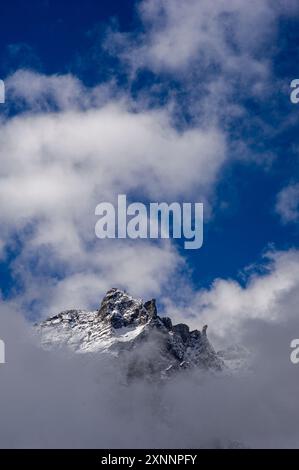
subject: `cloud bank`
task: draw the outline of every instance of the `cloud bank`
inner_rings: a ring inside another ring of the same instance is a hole
[[[250,281],[243,290],[234,288],[225,280],[221,280],[202,297],[203,303],[214,298],[211,315],[215,339],[224,336],[226,347],[241,339],[242,345],[251,351],[250,368],[245,364],[239,372],[212,375],[196,372],[176,377],[162,384],[142,381],[126,383],[124,365],[99,356],[89,357],[78,355],[69,356],[66,352],[42,352],[20,312],[12,305],[1,305],[1,333],[7,345],[7,364],[0,367],[1,384],[0,401],[1,420],[0,429],[1,447],[69,447],[123,448],[130,447],[153,448],[248,447],[253,448],[298,447],[297,367],[290,362],[290,342],[298,330],[297,310],[299,276],[294,259],[298,257],[298,252],[278,257],[267,273]],[[200,307],[192,323],[198,326],[205,320],[204,306]],[[235,318],[234,327],[224,329],[221,320],[229,314]],[[235,315],[247,309],[252,315]],[[287,282],[283,278],[287,270],[289,274]],[[265,297],[259,296],[261,289],[266,293]],[[218,294],[221,283],[222,295]]]

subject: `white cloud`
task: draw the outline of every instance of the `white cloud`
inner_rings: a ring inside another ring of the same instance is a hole
[[[13,265],[14,273],[22,280],[25,292],[17,297],[17,302],[25,307],[30,306],[29,312],[46,317],[51,313],[55,313],[70,308],[96,308],[107,290],[114,286],[125,289],[137,297],[142,296],[147,299],[152,296],[161,295],[161,291],[169,281],[170,277],[175,278],[177,274],[184,266],[184,261],[170,243],[165,243],[156,245],[146,241],[132,243],[130,240],[121,241],[113,240],[105,240],[89,249],[82,249],[71,255],[64,262],[61,255],[57,253],[55,243],[50,247],[37,247],[29,241]],[[28,271],[28,266],[32,265],[32,259],[35,264],[34,269]],[[30,305],[34,299],[35,307]],[[63,275],[59,276],[61,268]]]
[[[210,289],[205,289],[195,292],[188,292],[183,305],[175,305],[166,300],[166,309],[170,315],[171,311],[177,321],[185,321],[189,323],[195,328],[201,329],[204,324],[210,325],[210,334],[222,343],[240,341],[247,321],[263,321],[271,323],[282,324],[288,321],[295,313],[297,308],[293,296],[298,295],[299,281],[299,253],[296,249],[284,252],[268,252],[263,266],[256,266],[256,271],[249,278],[244,287],[235,280],[223,279],[216,279]],[[261,267],[265,273],[261,274]]]
[[[97,298],[104,288],[112,287],[107,283],[120,284],[131,289],[137,288],[141,293],[157,293],[182,259],[169,244],[152,245],[149,241],[133,248],[129,243],[118,244],[111,240],[109,245],[95,238],[94,227],[97,219],[94,214],[95,206],[102,201],[116,202],[117,195],[122,193],[155,201],[176,200],[180,197],[189,200],[207,201],[217,181],[219,172],[227,157],[225,135],[215,126],[178,131],[172,124],[167,109],[145,110],[134,111],[131,101],[124,98],[116,100],[106,99],[100,104],[91,104],[90,96],[96,96],[97,90],[85,90],[78,80],[71,76],[49,77],[27,72],[19,72],[10,79],[9,86],[17,96],[25,99],[28,110],[5,120],[0,126],[0,193],[2,233],[2,246],[8,246],[17,234],[22,241],[22,249],[13,266],[27,288],[26,299],[51,298],[57,307],[73,298],[73,302],[93,302],[98,279],[105,278],[96,294]],[[53,108],[57,102],[58,111],[52,112],[46,107],[44,98],[48,100],[49,92]],[[71,281],[78,287],[74,296]],[[57,281],[55,271],[65,279]],[[34,85],[26,91],[29,79]],[[26,266],[34,266],[32,274]],[[45,289],[52,293],[45,295]],[[39,290],[34,287],[38,282]]]
[[[228,69],[235,69],[243,60],[248,67],[247,73],[251,73],[252,67],[257,69],[264,67],[252,58],[251,54],[264,38],[269,31],[273,17],[273,11],[267,1],[243,2],[239,0],[228,1],[218,0],[212,3],[207,0],[200,1],[188,0],[183,3],[177,0],[146,0],[141,3],[140,12],[147,31],[145,45],[141,46],[139,60],[142,55],[144,61],[143,65],[148,64],[154,68],[176,70],[192,65],[193,60],[200,62],[202,66],[207,66],[213,63],[220,64]]]
[[[277,50],[276,43],[279,19],[285,16],[297,15],[299,11],[298,2],[284,1],[255,0],[248,2],[241,0],[216,0],[212,2],[208,0],[144,0],[138,4],[137,16],[140,20],[139,29],[128,33],[112,29],[108,30],[104,47],[111,55],[119,58],[133,84],[136,77],[138,86],[141,82],[139,72],[152,71],[154,78],[152,87],[153,101],[157,90],[160,86],[179,117],[182,108],[194,122],[212,122],[233,125],[236,133],[251,124],[270,132],[269,123],[267,127],[260,116],[252,117],[244,104],[249,97],[263,101],[272,99],[274,82],[281,87],[273,73],[272,60]],[[240,143],[245,149],[246,139],[240,136]],[[260,154],[255,160],[262,159]],[[244,152],[249,155],[249,148]]]
[[[50,204],[54,207],[59,199],[63,207],[72,203],[77,192],[91,193],[97,185],[102,194],[112,189],[125,190],[142,189],[145,195],[158,195],[162,197],[191,194],[194,187],[208,190],[210,185],[214,183],[219,169],[225,158],[225,142],[223,134],[216,127],[205,130],[193,129],[183,132],[178,132],[171,126],[167,114],[163,111],[136,113],[131,112],[119,103],[112,103],[99,109],[82,112],[73,112],[41,114],[37,116],[24,115],[10,120],[1,127],[1,154],[4,158],[1,174],[6,177],[3,183],[10,182],[15,185],[22,182],[17,179],[22,177],[23,190],[14,195],[9,193],[12,204],[14,199],[22,199],[25,211],[36,210],[37,205],[41,208]],[[40,199],[35,198],[38,192]]]
[[[117,91],[114,86],[113,82],[105,83],[99,85],[92,88],[85,87],[79,79],[71,74],[61,74],[47,75],[41,74],[25,69],[20,69],[6,79],[6,86],[9,97],[7,103],[7,107],[12,103],[21,110],[25,107],[31,112],[35,112],[57,110],[79,110],[101,105],[111,98],[112,94],[116,95]]]
[[[292,184],[282,189],[279,193],[277,197],[276,208],[276,212],[280,215],[282,222],[286,223],[293,222],[298,222],[299,218],[299,183],[295,184]]]
[[[272,38],[276,31],[278,16],[282,14],[292,15],[298,13],[298,6],[293,2],[273,2],[266,0],[254,0],[250,2],[245,2],[241,0],[216,0],[212,2],[208,0],[187,0],[183,2],[179,0],[143,0],[138,7],[138,11],[143,31],[136,37],[116,32],[108,35],[107,46],[111,51],[119,51],[121,57],[131,65],[133,70],[141,68],[148,68],[156,72],[172,72],[176,74],[183,73],[186,80],[186,71],[200,68],[208,72],[209,66],[220,67],[218,74],[234,74],[235,78],[241,76],[250,80],[265,79],[270,72],[268,68],[269,64],[264,55],[262,59],[259,53],[266,46],[268,56]]]

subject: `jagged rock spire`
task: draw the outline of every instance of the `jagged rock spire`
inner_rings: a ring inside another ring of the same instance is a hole
[[[151,317],[155,317],[157,316],[156,299],[152,299],[149,301],[145,302],[144,306],[145,308],[149,313]]]

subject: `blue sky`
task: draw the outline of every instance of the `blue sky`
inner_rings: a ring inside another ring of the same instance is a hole
[[[137,197],[150,201],[156,193],[163,200],[203,201],[207,207],[203,247],[197,251],[185,251],[181,244],[166,248],[163,268],[167,271],[156,286],[152,279],[161,268],[157,266],[144,274],[144,285],[137,286],[136,294],[164,295],[164,288],[177,272],[183,275],[177,281],[178,289],[183,289],[187,281],[194,289],[209,288],[216,278],[235,279],[242,285],[246,284],[245,268],[262,263],[263,254],[270,250],[277,252],[298,248],[298,125],[299,108],[290,102],[290,82],[299,75],[298,64],[299,18],[296,2],[278,2],[274,8],[266,0],[250,7],[237,0],[227,8],[220,2],[212,9],[207,2],[189,2],[180,10],[179,2],[87,1],[83,2],[33,1],[23,2],[14,0],[1,6],[0,51],[0,76],[7,84],[7,103],[1,107],[5,140],[10,139],[9,126],[14,126],[15,119],[19,119],[21,140],[31,128],[33,136],[43,131],[35,130],[45,116],[72,121],[71,113],[80,113],[78,128],[88,112],[110,104],[127,102],[128,112],[140,118],[152,113],[149,129],[156,125],[177,140],[175,147],[183,149],[174,164],[171,154],[153,179],[153,191],[150,184],[144,189],[142,179],[150,179],[164,154],[164,141],[152,147],[154,160],[151,168],[136,170],[139,181],[124,186],[132,200]],[[41,284],[44,297],[58,296],[59,301],[45,303],[44,309],[61,305],[62,290],[55,291],[61,280],[64,286],[79,276],[92,276],[92,281],[106,270],[107,260],[99,260],[100,272],[89,264],[90,247],[98,252],[111,250],[92,238],[93,206],[89,200],[83,208],[86,234],[81,227],[68,242],[75,245],[78,236],[84,248],[79,266],[70,266],[70,258],[77,255],[62,248],[58,232],[68,229],[59,227],[52,243],[49,232],[64,215],[42,211],[29,201],[25,208],[16,197],[12,204],[12,215],[3,214],[3,254],[0,266],[2,295],[7,299],[20,296],[27,308],[38,311],[43,300],[33,290]],[[130,289],[132,264],[119,273],[108,278]],[[88,156],[82,148],[81,176],[88,179]],[[115,197],[118,187],[115,181],[105,189],[105,196]],[[14,165],[8,165],[1,178],[11,175],[11,185],[14,181]],[[199,180],[193,174],[193,164],[203,151],[202,164],[194,168]],[[6,157],[17,150],[10,141],[4,151]],[[133,161],[131,174],[145,158],[140,150],[140,160]],[[14,156],[16,163],[20,157],[26,173],[26,154]],[[65,184],[73,184],[80,172],[70,175]],[[77,225],[82,218],[79,210],[72,215]],[[6,204],[10,203],[12,187],[4,185],[8,192]],[[114,121],[110,115],[103,118],[113,129]],[[167,166],[174,171],[173,180],[167,178]],[[95,182],[93,194],[102,197]],[[145,251],[145,264],[148,246],[135,248]],[[29,185],[27,181],[23,189],[24,199]],[[87,125],[82,132],[82,140],[88,131]],[[104,282],[99,288],[99,293],[107,287]],[[88,294],[78,298],[83,304]],[[117,253],[110,261],[117,264]],[[181,165],[184,169],[180,185]],[[21,174],[15,181],[24,181]],[[211,159],[214,167],[208,171]],[[189,154],[184,165],[185,151]],[[208,20],[204,29],[204,15]],[[159,122],[160,113],[166,114]],[[20,224],[22,210],[25,214]],[[47,164],[44,174],[47,180]]]

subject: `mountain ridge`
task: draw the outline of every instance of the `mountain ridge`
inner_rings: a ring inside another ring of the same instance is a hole
[[[191,330],[187,324],[181,323],[173,325],[172,320],[168,317],[162,317],[158,315],[155,298],[145,302],[141,299],[135,299],[126,292],[117,288],[112,288],[107,292],[102,301],[99,309],[92,311],[71,309],[64,311],[41,322],[37,327],[41,337],[41,342],[44,348],[66,347],[77,353],[108,353],[119,359],[128,358],[128,374],[132,376],[155,375],[166,376],[176,371],[196,368],[207,370],[219,371],[223,369],[224,363],[222,359],[216,352],[207,337],[207,324],[200,330]]]

